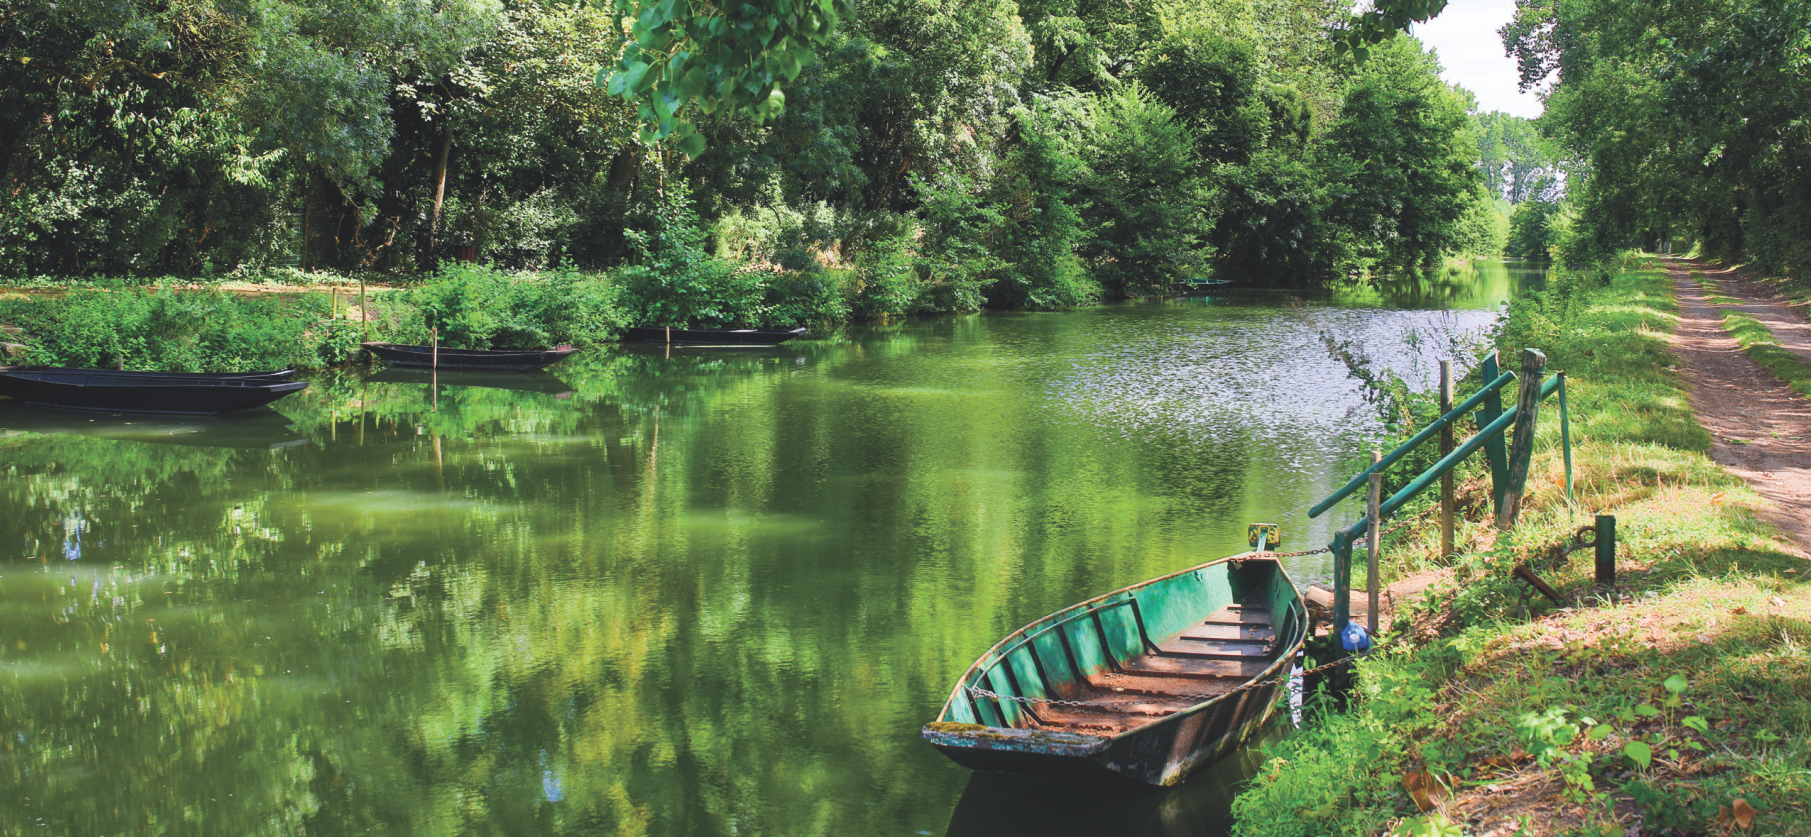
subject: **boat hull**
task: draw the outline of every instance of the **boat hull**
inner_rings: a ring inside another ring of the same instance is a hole
[[[306,382],[250,380],[194,380],[122,376],[105,373],[64,372],[25,372],[13,370],[0,373],[0,393],[23,403],[46,408],[121,413],[180,415],[214,415],[262,407],[308,387]]]
[[[978,770],[1125,781],[1164,786],[1176,784],[1197,769],[1234,753],[1269,719],[1288,690],[1286,680],[1306,635],[1306,616],[1300,597],[1275,559],[1237,555],[1092,599],[1034,622],[1002,640],[963,675],[936,721],[923,727],[922,736],[958,764]],[[1145,675],[1173,690],[1161,708],[1139,707],[1138,719],[1164,713],[1158,720],[1125,722],[1125,728],[1086,734],[1063,728],[1062,711],[1108,713],[1092,702],[1120,698],[1109,682],[1125,682],[1130,675]],[[1248,626],[1213,621],[1218,614],[1242,609],[1276,615],[1266,650],[1246,656],[1166,650],[1205,636],[1208,626],[1236,637]],[[1207,700],[1174,683],[1181,677],[1198,677]],[[1203,673],[1215,667],[1240,676]],[[1172,675],[1140,669],[1156,664]]]
[[[292,369],[243,373],[196,373],[182,372],[114,370],[95,368],[41,367],[12,367],[5,371],[37,373],[75,373],[129,378],[185,380],[190,381],[213,381],[234,380],[275,382],[291,379],[297,373]]]
[[[373,342],[361,344],[374,355],[392,365],[405,367],[505,371],[529,371],[544,368],[565,359],[578,351],[570,348],[530,351],[504,350],[469,350],[440,347],[436,353],[435,347]]]
[[[744,329],[690,329],[659,327],[631,327],[625,330],[622,337],[623,341],[704,345],[742,345],[761,346],[776,345],[806,334],[806,328],[799,328],[788,331]]]

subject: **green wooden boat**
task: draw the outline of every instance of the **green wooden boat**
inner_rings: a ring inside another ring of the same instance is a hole
[[[1307,617],[1301,596],[1275,558],[1246,553],[1167,575],[1085,601],[1026,625],[990,649],[961,676],[937,718],[922,729],[923,737],[959,764],[975,769],[1137,781],[1154,785],[1176,785],[1194,769],[1230,755],[1268,718],[1287,691],[1286,679],[1306,638]]]

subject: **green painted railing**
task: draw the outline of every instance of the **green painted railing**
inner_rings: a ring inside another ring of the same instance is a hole
[[[1366,483],[1371,475],[1393,464],[1449,426],[1476,410],[1480,431],[1378,505],[1377,516],[1381,522],[1457,466],[1461,461],[1482,449],[1490,461],[1493,500],[1501,517],[1504,502],[1518,502],[1521,485],[1517,484],[1511,498],[1512,470],[1525,480],[1527,459],[1532,449],[1532,423],[1525,424],[1530,440],[1517,442],[1518,469],[1512,469],[1504,438],[1506,430],[1520,419],[1523,405],[1502,409],[1500,390],[1520,377],[1514,372],[1500,372],[1495,351],[1482,358],[1481,371],[1488,382],[1481,390],[1447,412],[1310,509],[1309,516],[1316,517]],[[1352,549],[1370,525],[1369,511],[1355,523],[1335,533],[1329,548],[1335,559],[1334,578],[1335,596],[1333,625],[1336,632],[1349,620]],[[1528,408],[1538,410],[1538,402],[1559,393],[1562,444],[1564,448],[1566,492],[1572,494],[1572,470],[1569,425],[1565,396],[1565,376],[1563,372],[1542,383]],[[1545,358],[1540,352],[1524,350],[1524,373],[1538,377],[1544,372]]]

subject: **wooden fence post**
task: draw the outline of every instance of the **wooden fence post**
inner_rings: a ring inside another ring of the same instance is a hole
[[[1501,500],[1508,483],[1507,450],[1501,435],[1485,440],[1484,448],[1492,477],[1492,501],[1498,504],[1496,510],[1501,513]],[[1500,392],[1491,393],[1484,402],[1477,422],[1480,429],[1485,428],[1504,413]],[[1496,380],[1501,374],[1497,349],[1491,349],[1481,360],[1483,380],[1487,382]]]
[[[1441,476],[1440,503],[1441,539],[1441,554],[1443,559],[1451,559],[1454,549],[1454,478],[1449,471]],[[1443,416],[1453,409],[1453,399],[1452,360],[1440,360],[1440,411]],[[1442,459],[1453,451],[1454,440],[1452,428],[1450,423],[1440,431],[1440,453]]]
[[[1517,518],[1535,440],[1536,422],[1540,399],[1540,392],[1546,359],[1544,353],[1526,347],[1523,351],[1517,406],[1518,412],[1514,424],[1515,435],[1510,453],[1507,485],[1503,490],[1498,502],[1497,527],[1506,532],[1513,527]]]

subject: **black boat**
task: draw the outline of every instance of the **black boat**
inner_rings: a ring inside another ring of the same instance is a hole
[[[43,407],[125,413],[151,413],[185,415],[212,415],[264,406],[308,386],[306,382],[260,380],[213,380],[125,375],[114,372],[0,369],[0,393],[17,401]]]
[[[200,381],[242,380],[275,382],[291,379],[297,373],[293,369],[240,373],[199,373],[164,371],[136,371],[89,368],[32,366],[24,367],[0,368],[6,371],[76,373],[135,378],[161,378]]]
[[[804,328],[797,328],[789,331],[746,329],[695,329],[664,327],[629,327],[622,336],[623,341],[704,345],[744,345],[767,346],[776,345],[801,336],[808,331]]]
[[[575,353],[576,348],[562,347],[549,350],[477,350],[440,347],[373,342],[366,342],[361,345],[379,358],[393,365],[408,367],[505,371],[528,371],[547,367]]]

